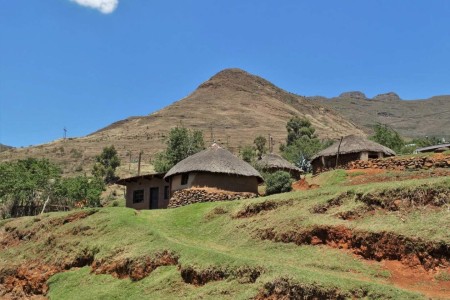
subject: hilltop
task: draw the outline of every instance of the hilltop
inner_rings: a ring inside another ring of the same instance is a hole
[[[450,95],[436,96],[428,99],[414,100],[402,100],[399,95],[393,92],[378,95],[371,99],[367,97],[364,93],[357,91],[343,93],[337,97],[329,99],[322,97],[313,97],[307,98],[327,107],[334,109],[351,121],[361,126],[369,132],[372,125],[378,123],[386,124],[392,127],[403,136],[411,138],[429,136],[444,137],[450,140],[450,133],[448,129],[450,126]]]
[[[37,146],[11,150],[0,153],[0,161],[29,157],[46,157],[62,166],[67,174],[88,172],[95,156],[99,154],[104,146],[115,145],[121,159],[124,164],[130,160],[129,154],[131,151],[131,160],[136,161],[139,151],[143,151],[143,162],[149,164],[152,157],[164,147],[164,139],[171,128],[181,125],[203,131],[206,143],[210,143],[214,140],[222,144],[237,155],[239,147],[252,144],[257,135],[267,136],[271,134],[274,138],[276,151],[286,137],[286,122],[293,116],[307,117],[313,124],[320,138],[334,138],[349,134],[366,135],[361,129],[331,109],[302,97],[283,90],[264,79],[239,69],[227,69],[218,73],[202,84],[191,94],[161,110],[146,116],[132,117],[116,122],[85,137],[60,140]],[[128,168],[124,167],[123,172],[127,172]]]

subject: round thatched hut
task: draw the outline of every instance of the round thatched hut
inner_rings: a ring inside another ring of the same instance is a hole
[[[251,165],[240,159],[227,150],[214,143],[211,147],[193,155],[183,160],[170,169],[166,174],[165,179],[170,179],[171,192],[192,187],[203,187],[216,188],[221,190],[237,192],[245,192],[258,193],[258,184],[263,181],[262,176]]]
[[[300,177],[303,172],[303,170],[297,167],[282,157],[276,154],[265,154],[256,162],[257,166],[267,172],[272,173],[278,171],[285,171],[291,174],[292,177],[296,179],[300,179]]]
[[[365,160],[393,156],[397,154],[389,148],[360,136],[350,135],[338,141],[329,147],[319,152],[319,153],[312,157],[311,163],[314,174],[326,170],[341,166],[356,160]]]

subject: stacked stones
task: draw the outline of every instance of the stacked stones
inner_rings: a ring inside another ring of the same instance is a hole
[[[394,157],[382,159],[372,159],[368,161],[362,161],[360,160],[351,162],[344,167],[346,169],[366,169],[370,168],[377,169],[400,170],[426,169],[435,168],[450,168],[450,155],[444,155],[446,156],[422,157]]]
[[[185,189],[183,190],[175,191],[172,197],[169,202],[168,208],[173,208],[187,205],[195,203],[207,202],[211,202],[231,200],[236,200],[254,198],[258,196],[257,194],[251,193],[223,192],[218,191],[216,192],[211,192],[206,190],[198,189]]]

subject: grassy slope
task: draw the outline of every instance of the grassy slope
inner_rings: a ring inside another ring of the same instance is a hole
[[[109,257],[114,259],[140,257],[169,249],[179,255],[179,264],[184,267],[191,266],[199,270],[213,267],[223,269],[236,269],[244,267],[259,268],[265,270],[255,283],[239,283],[238,279],[233,277],[198,287],[184,283],[176,266],[160,267],[141,281],[132,282],[128,279],[117,279],[109,275],[93,275],[88,267],[57,274],[50,278],[50,299],[136,299],[144,297],[163,299],[172,299],[178,297],[212,299],[247,299],[253,297],[264,284],[280,277],[288,277],[303,284],[319,286],[325,289],[334,288],[344,291],[367,290],[372,298],[421,298],[420,295],[395,288],[387,282],[389,274],[375,265],[368,264],[346,252],[322,246],[301,246],[264,241],[255,237],[256,230],[270,227],[280,231],[290,228],[302,228],[317,225],[343,225],[353,228],[370,231],[391,231],[413,237],[424,237],[428,240],[450,242],[450,233],[446,229],[450,221],[450,217],[446,209],[432,210],[425,212],[413,211],[403,221],[394,213],[383,213],[382,219],[378,214],[355,221],[345,221],[332,216],[338,210],[349,210],[361,204],[346,199],[343,205],[325,214],[311,214],[309,210],[312,206],[325,202],[348,189],[362,193],[399,187],[412,188],[421,182],[429,185],[450,186],[448,178],[409,181],[351,187],[342,187],[338,183],[346,178],[339,172],[330,176],[335,179],[319,190],[296,192],[245,201],[198,204],[171,210],[143,211],[139,213],[127,208],[104,208],[85,219],[55,227],[49,226],[49,220],[59,217],[64,213],[48,214],[40,218],[22,218],[0,224],[38,232],[37,237],[0,252],[0,265],[14,265],[38,259],[49,264],[66,259],[86,249],[95,249],[95,260]],[[293,199],[293,204],[247,218],[237,219],[231,217],[249,204],[263,202],[269,199],[277,200]]]

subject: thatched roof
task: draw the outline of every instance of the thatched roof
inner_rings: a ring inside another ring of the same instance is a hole
[[[293,170],[299,172],[303,172],[303,170],[297,167],[277,154],[266,154],[261,157],[262,158],[255,163],[262,168],[275,168],[289,170]]]
[[[339,150],[339,154],[345,154],[362,152],[366,151],[373,152],[381,152],[388,156],[393,156],[397,154],[389,148],[360,136],[350,135],[343,138]],[[337,141],[336,143],[325,149],[319,152],[319,153],[312,157],[312,161],[320,157],[325,156],[333,156],[337,155],[339,145],[341,141]]]
[[[179,174],[191,172],[206,172],[227,174],[243,176],[253,176],[257,177],[259,181],[263,182],[263,179],[259,172],[246,162],[240,159],[227,150],[214,143],[211,147],[195,154],[183,160],[170,169],[167,173],[165,177],[166,178]]]

